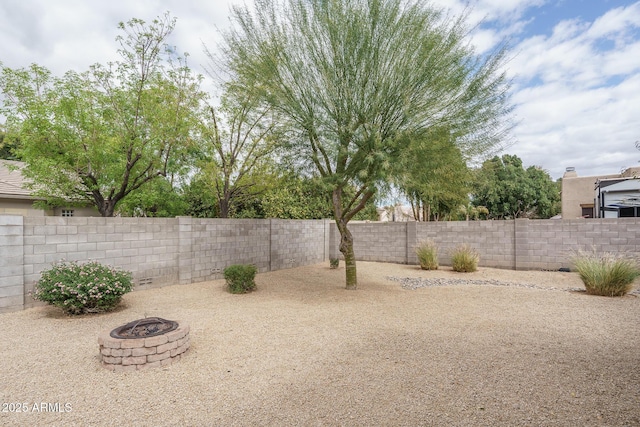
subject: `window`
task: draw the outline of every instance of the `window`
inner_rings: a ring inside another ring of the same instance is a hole
[[[62,212],[62,217],[73,217],[74,215],[74,210],[70,209],[63,209]]]
[[[621,207],[619,211],[619,217],[638,217],[638,208],[634,207]]]
[[[585,218],[592,218],[593,216],[593,207],[582,207],[582,217]]]

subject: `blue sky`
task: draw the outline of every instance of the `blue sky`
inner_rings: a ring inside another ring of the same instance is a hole
[[[633,144],[640,139],[640,1],[608,0],[473,0],[468,24],[478,25],[472,35],[472,42],[479,52],[487,51],[505,39],[509,41],[511,52],[506,71],[513,80],[512,98],[517,126],[513,129],[514,144],[504,151],[522,158],[525,166],[536,165],[548,171],[554,179],[561,177],[566,167],[573,166],[581,176],[619,173],[622,168],[640,165],[640,153]],[[35,62],[60,75],[71,69],[83,71],[96,62],[104,63],[117,59],[115,38],[118,34],[117,23],[135,17],[149,20],[167,11],[179,19],[171,43],[190,54],[190,66],[201,74],[207,62],[201,46],[215,47],[220,38],[217,29],[228,26],[228,12],[230,4],[244,4],[245,0],[55,0],[3,0],[0,4],[0,61],[12,68],[23,67]],[[463,10],[467,0],[433,0],[433,4],[459,12]]]

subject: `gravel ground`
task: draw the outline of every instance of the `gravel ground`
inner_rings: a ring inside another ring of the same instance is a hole
[[[129,293],[118,312],[71,318],[48,306],[0,315],[0,358],[0,426],[112,426],[523,426],[640,426],[640,300],[637,295],[610,298],[585,295],[576,273],[544,272],[520,272],[483,268],[475,273],[455,273],[446,268],[433,272],[420,271],[416,266],[358,262],[359,290],[344,291],[344,268],[331,270],[324,264],[257,275],[258,292],[245,295],[228,295],[222,280]],[[190,323],[191,347],[183,359],[171,366],[130,373],[116,373],[105,370],[99,364],[97,334],[147,315]]]

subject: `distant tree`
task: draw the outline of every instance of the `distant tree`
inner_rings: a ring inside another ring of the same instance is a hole
[[[105,65],[95,64],[85,73],[68,72],[61,78],[53,77],[48,69],[34,64],[28,68],[15,70],[1,66],[0,87],[4,96],[4,105],[1,111],[7,118],[6,133],[19,138],[22,144],[18,153],[26,163],[25,174],[33,183],[34,195],[45,198],[52,203],[74,203],[94,205],[103,216],[113,216],[119,202],[151,181],[182,170],[194,145],[191,136],[197,107],[204,95],[199,89],[200,78],[193,75],[183,59],[176,56],[175,50],[164,45],[176,22],[167,15],[148,24],[138,18],[118,25],[125,35],[119,37],[121,61]]]
[[[477,171],[472,198],[474,206],[484,206],[488,209],[490,218],[500,219],[519,218],[549,218],[559,213],[560,192],[558,183],[553,182],[548,173],[538,167],[532,166],[524,170],[520,157],[506,154],[501,157],[495,157],[484,162],[481,168]]]
[[[212,186],[218,206],[217,211],[220,217],[225,218],[232,216],[234,205],[242,204],[262,193],[266,187],[261,179],[273,163],[272,155],[277,147],[278,137],[277,133],[278,127],[270,107],[262,102],[255,86],[248,90],[242,91],[233,83],[228,83],[219,108],[207,107],[201,116],[200,128],[201,146],[203,158],[200,164],[200,179],[207,182]]]
[[[280,177],[271,188],[266,191],[259,201],[265,218],[294,219],[318,219],[331,218],[333,214],[332,203],[321,179],[317,177],[307,177],[298,175],[294,173],[288,173]],[[354,220],[377,220],[378,216],[375,204],[375,199],[370,199],[366,207],[355,216]],[[344,190],[349,194],[355,192],[351,187]]]
[[[121,200],[117,208],[117,213],[123,216],[146,217],[173,217],[187,215],[188,204],[179,186],[169,177],[161,177],[150,182],[138,190],[132,193],[127,197]]]
[[[218,203],[213,188],[210,183],[205,180],[202,176],[194,176],[183,189],[183,199],[186,204],[186,208],[185,215],[200,218],[215,218],[219,216],[218,211]]]
[[[224,54],[228,71],[235,78],[256,82],[263,90],[264,98],[299,134],[291,140],[291,151],[322,179],[332,202],[333,215],[341,236],[340,249],[346,262],[346,289],[356,289],[357,281],[353,237],[347,226],[393,175],[394,165],[410,140],[407,136],[418,137],[432,128],[447,126],[462,149],[476,153],[486,151],[503,143],[506,127],[502,121],[510,110],[507,101],[508,84],[502,72],[504,50],[481,58],[475,55],[467,38],[464,17],[452,20],[420,1],[402,0],[256,0],[254,12],[235,6],[232,16],[235,26],[226,36]],[[356,189],[347,195],[347,188]]]
[[[330,218],[332,214],[331,202],[318,179],[306,178],[291,173],[280,177],[276,184],[265,193],[261,201],[265,218],[296,219],[315,219]]]
[[[398,163],[399,170],[398,187],[410,202],[413,212],[414,218],[419,221],[437,220],[456,212],[461,204],[468,203],[470,176],[468,168],[461,151],[455,144],[447,128],[433,130],[419,140],[412,141],[402,153],[401,159]]]
[[[16,153],[20,145],[19,140],[15,139],[12,141],[5,137],[6,136],[5,132],[0,131],[0,159],[9,160],[21,160],[18,154]]]
[[[457,219],[462,219],[467,221],[471,220],[486,219],[488,218],[489,212],[487,208],[483,206],[475,206],[470,202],[465,205],[460,205],[457,212]]]

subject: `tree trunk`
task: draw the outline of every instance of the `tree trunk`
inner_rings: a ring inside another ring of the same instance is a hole
[[[113,217],[114,215],[114,210],[115,206],[110,203],[108,203],[106,208],[104,212],[102,213],[103,217]]]
[[[220,198],[219,201],[219,217],[222,218],[228,218],[229,212],[229,201],[225,195],[224,197]]]
[[[347,227],[347,223],[340,219],[336,219],[336,223],[341,236],[339,248],[344,257],[346,269],[346,290],[353,290],[357,289],[357,275],[355,255],[353,247],[353,236]]]
[[[115,206],[117,202],[112,200],[103,200],[100,202],[95,204],[98,210],[102,217],[112,217],[114,216]]]

